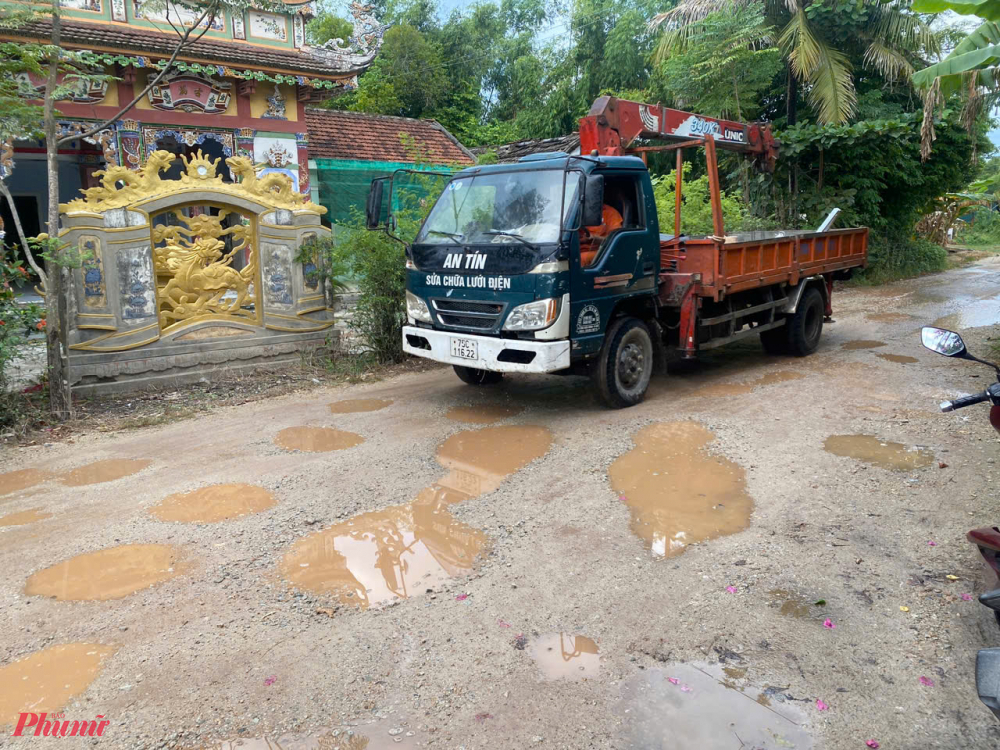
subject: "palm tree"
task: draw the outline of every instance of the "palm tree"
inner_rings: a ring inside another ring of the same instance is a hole
[[[768,21],[776,31],[776,37],[785,57],[788,74],[786,109],[788,125],[795,125],[799,85],[806,88],[820,123],[840,124],[850,120],[856,111],[857,100],[850,52],[861,52],[861,65],[891,82],[908,78],[920,54],[937,52],[937,38],[928,26],[910,11],[907,0],[860,0],[857,16],[852,16],[854,40],[846,49],[840,49],[825,35],[823,26],[810,21],[808,10],[810,4],[822,5],[824,0],[764,0],[764,12]],[[724,11],[736,5],[743,7],[754,0],[682,0],[674,9],[655,16],[650,27],[665,29],[657,54],[659,60],[683,46],[709,14]]]

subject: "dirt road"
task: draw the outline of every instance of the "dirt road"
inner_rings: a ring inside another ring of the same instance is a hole
[[[995,486],[998,441],[981,407],[947,415],[936,413],[938,401],[985,387],[989,370],[924,352],[917,328],[940,318],[963,329],[972,349],[987,354],[986,329],[965,328],[1000,318],[1000,262],[989,262],[889,288],[841,292],[818,354],[803,360],[767,357],[754,344],[714,351],[694,372],[658,379],[644,404],[621,412],[601,408],[581,378],[519,377],[486,391],[462,385],[449,370],[434,370],[368,386],[321,390],[217,411],[177,424],[0,452],[0,724],[17,721],[19,711],[63,711],[66,720],[109,721],[100,738],[66,738],[60,747],[505,748],[864,748],[871,739],[886,749],[1000,747],[999,725],[975,697],[973,665],[977,648],[1000,645],[998,627],[974,598],[981,585],[976,552],[963,540],[967,529],[1000,521]],[[0,744],[30,749],[42,739],[9,737]]]

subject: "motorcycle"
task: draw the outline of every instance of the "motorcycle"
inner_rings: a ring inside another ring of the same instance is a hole
[[[994,368],[999,381],[980,393],[940,403],[941,412],[949,412],[987,401],[991,403],[989,416],[992,426],[1000,433],[1000,367],[994,364],[978,358],[969,353],[961,336],[956,332],[933,327],[924,327],[921,332],[921,340],[924,347],[943,355],[977,362]],[[979,596],[979,602],[993,611],[995,618],[1000,626],[1000,528],[994,526],[974,529],[967,533],[967,540],[977,546],[985,564],[988,578],[988,591]],[[979,649],[976,661],[976,677],[977,691],[981,701],[1000,719],[1000,648]]]

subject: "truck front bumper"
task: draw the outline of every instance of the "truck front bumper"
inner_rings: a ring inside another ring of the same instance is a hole
[[[411,326],[403,326],[403,350],[410,354],[449,364],[499,372],[548,373],[570,368],[570,344],[569,340],[547,341],[535,341],[499,338],[447,332]],[[451,355],[451,341],[454,337],[476,342],[478,358],[472,360]]]

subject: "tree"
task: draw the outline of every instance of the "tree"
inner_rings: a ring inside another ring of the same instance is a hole
[[[855,71],[858,67],[870,75],[877,75],[889,83],[906,80],[923,54],[937,52],[937,39],[931,29],[916,15],[909,11],[907,0],[861,0],[847,5],[833,0],[764,0],[766,22],[773,27],[786,62],[787,74],[786,110],[787,125],[795,125],[797,118],[799,85],[808,88],[810,102],[820,123],[845,123],[854,117],[857,104]],[[756,0],[682,0],[677,7],[654,18],[653,25],[665,29],[658,51],[663,59],[673,51],[684,49],[692,35],[697,34],[705,18],[714,12],[732,13],[735,8]]]
[[[52,27],[48,43],[18,43],[15,50],[4,44],[2,68],[4,72],[31,73],[44,77],[45,81],[41,91],[17,90],[18,96],[39,100],[41,104],[12,102],[12,83],[6,79],[0,87],[1,143],[30,134],[45,138],[48,188],[48,235],[43,244],[44,270],[40,268],[17,219],[16,224],[22,248],[29,262],[39,275],[45,292],[50,410],[60,419],[72,415],[72,402],[66,365],[68,344],[67,293],[69,286],[69,269],[74,260],[69,251],[59,245],[59,197],[58,148],[74,140],[91,138],[111,126],[132,109],[171,69],[178,56],[206,33],[215,17],[226,10],[242,12],[252,4],[247,0],[184,0],[184,7],[195,14],[192,25],[175,24],[167,12],[167,23],[179,37],[171,55],[149,79],[146,87],[109,119],[89,128],[62,132],[56,103],[68,94],[68,90],[83,82],[106,79],[105,75],[90,68],[81,54],[61,48],[61,8],[58,0],[52,0],[43,13]],[[40,15],[4,6],[0,11],[0,25],[15,29]],[[143,6],[149,10],[168,10],[167,0],[148,0]],[[0,191],[8,201],[12,212],[16,217],[16,209],[6,186],[0,178]],[[266,9],[276,7],[274,0],[255,0],[253,7]]]
[[[329,41],[339,39],[346,43],[353,32],[353,24],[344,18],[332,12],[323,3],[315,18],[309,21],[306,27],[306,32],[309,43],[313,45],[320,46]]]

